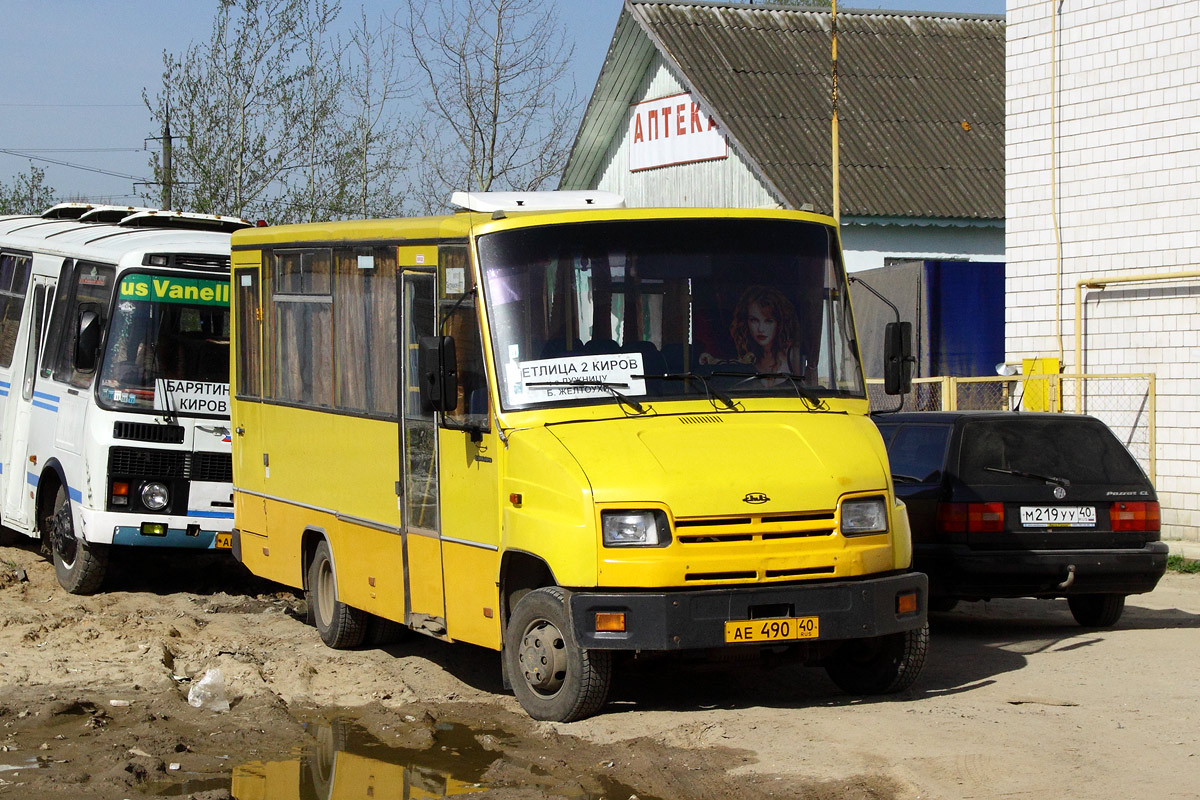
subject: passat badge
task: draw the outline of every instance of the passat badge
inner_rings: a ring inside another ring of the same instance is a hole
[[[1066,491],[1064,487],[1060,486],[1055,486],[1053,490],[1053,494],[1055,498],[1060,500],[1066,498]]]
[[[770,498],[763,493],[752,492],[745,495],[742,501],[749,504],[760,504],[769,502]]]

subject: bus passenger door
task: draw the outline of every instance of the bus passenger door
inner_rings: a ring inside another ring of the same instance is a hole
[[[399,316],[399,339],[402,345],[400,374],[402,405],[400,432],[401,480],[398,489],[404,532],[406,602],[409,626],[438,635],[445,635],[445,610],[441,545],[436,419],[433,409],[423,408],[420,396],[417,365],[418,344],[421,337],[436,335],[435,276],[433,272],[405,270],[401,278],[402,312]]]
[[[35,526],[33,499],[26,500],[26,468],[33,468],[28,463],[29,436],[38,374],[39,356],[42,352],[55,292],[55,280],[41,276],[33,276],[25,316],[28,320],[23,352],[14,361],[14,367],[20,364],[20,370],[14,369],[5,414],[5,429],[12,432],[6,439],[3,468],[4,482],[4,507],[3,516],[5,523],[24,531],[32,531]]]
[[[502,445],[490,411],[490,385],[486,369],[478,306],[482,305],[475,288],[466,245],[449,244],[439,247],[439,272],[443,277],[438,309],[439,333],[454,339],[457,383],[457,404],[441,414],[438,458],[442,501],[440,512],[443,571],[454,590],[445,593],[447,632],[452,639],[497,649],[501,646],[501,622],[498,581],[500,569],[500,517],[498,462]]]

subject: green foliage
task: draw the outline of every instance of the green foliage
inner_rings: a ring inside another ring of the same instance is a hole
[[[197,211],[267,219],[276,223],[359,217],[384,217],[443,208],[452,190],[539,189],[559,175],[568,155],[578,108],[573,92],[563,92],[571,52],[551,4],[529,0],[408,0],[393,19],[368,20],[363,13],[353,26],[342,25],[339,0],[220,0],[210,37],[179,54],[164,54],[163,83],[156,96],[142,95],[158,125],[171,128],[171,169],[159,153],[150,158],[158,188],[146,196],[149,203]]]
[[[1179,573],[1190,574],[1195,574],[1200,573],[1200,560],[1192,560],[1180,555],[1168,555],[1167,566],[1168,570]]]
[[[33,214],[40,214],[55,203],[55,190],[44,183],[45,172],[31,163],[28,172],[16,175],[10,185],[0,181],[0,215]]]

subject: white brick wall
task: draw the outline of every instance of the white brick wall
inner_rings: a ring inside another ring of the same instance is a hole
[[[1007,0],[1006,348],[1010,359],[1064,354],[1065,371],[1074,371],[1074,285],[1079,279],[1103,276],[1200,271],[1200,0]],[[1084,369],[1091,372],[1154,372],[1157,377],[1157,486],[1163,506],[1164,537],[1200,541],[1200,293],[1200,277],[1166,282],[1115,285],[1085,292]],[[1056,170],[1052,169],[1051,15],[1058,8],[1057,19]],[[1051,189],[1057,187],[1062,277],[1058,277]],[[1055,279],[1061,288],[1061,306],[1055,312]]]

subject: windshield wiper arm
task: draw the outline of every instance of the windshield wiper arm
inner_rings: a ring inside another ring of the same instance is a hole
[[[646,413],[646,409],[642,404],[618,391],[616,387],[629,388],[629,383],[618,383],[587,379],[570,379],[561,381],[529,382],[524,385],[535,388],[564,386],[595,387],[603,389],[613,396],[621,405],[626,406],[639,415]]]
[[[783,379],[789,381],[795,390],[798,396],[808,404],[810,410],[829,410],[824,402],[802,385],[803,377],[784,372],[759,372],[747,373],[732,371],[715,371],[711,374],[716,377],[740,377],[746,380],[761,379]]]
[[[704,390],[706,395],[719,401],[727,408],[731,410],[738,410],[735,402],[728,396],[710,386],[703,376],[689,372],[685,373],[651,374],[631,376],[637,378],[651,378],[667,380],[678,380],[682,381],[695,380],[700,383]]]
[[[1070,480],[1063,478],[1043,475],[1016,470],[989,466],[984,468],[987,471],[1035,480],[1039,480],[1049,484],[1055,484],[1064,487],[1070,486]]]

